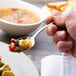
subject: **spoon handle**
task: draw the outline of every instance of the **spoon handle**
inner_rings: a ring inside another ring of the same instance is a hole
[[[52,21],[50,24],[46,25],[36,32],[36,33],[31,37],[36,38],[37,35],[41,32],[47,27],[52,24],[54,23]],[[72,11],[72,7],[68,8],[62,13],[62,14],[66,16],[68,14]]]
[[[41,32],[50,25],[52,24],[52,22],[49,24],[44,26],[39,30],[32,36],[34,38]]]

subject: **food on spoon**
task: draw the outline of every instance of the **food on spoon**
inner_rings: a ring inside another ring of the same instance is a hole
[[[20,39],[11,39],[11,42],[9,46],[9,50],[13,52],[20,52],[27,49],[32,47],[32,43],[30,39],[30,37],[26,37],[28,38]]]
[[[51,3],[47,3],[46,5],[51,12],[56,10],[62,12],[68,7],[73,7],[74,10],[76,10],[76,1],[72,0],[68,0],[68,1],[59,2]]]
[[[0,18],[5,20],[9,22],[20,24],[27,24],[36,23],[40,21],[40,17],[38,16],[39,15],[34,12],[30,10],[21,8],[0,8]]]
[[[0,76],[15,76],[15,75],[11,70],[10,66],[7,64],[3,63],[1,57],[0,58]]]

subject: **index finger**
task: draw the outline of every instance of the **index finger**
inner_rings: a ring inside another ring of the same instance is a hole
[[[52,22],[53,18],[53,16],[49,16],[45,21],[45,24],[48,24]]]

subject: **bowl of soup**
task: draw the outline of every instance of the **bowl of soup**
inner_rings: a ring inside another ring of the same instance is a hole
[[[0,28],[8,34],[13,35],[20,35],[18,36],[23,35],[25,35],[32,32],[40,26],[40,25],[43,21],[42,13],[40,9],[41,8],[39,8],[36,6],[26,2],[19,0],[1,0],[0,3]]]

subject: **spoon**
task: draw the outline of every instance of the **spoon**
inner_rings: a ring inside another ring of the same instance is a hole
[[[53,24],[53,22],[52,22],[49,24],[44,26],[40,29],[31,37],[30,38],[30,39],[32,43],[32,48],[35,44],[35,39],[38,35],[40,33],[44,30],[46,30],[44,29],[48,27],[48,26]]]
[[[53,24],[53,22],[49,23],[51,24],[46,25],[40,29],[31,37],[27,38],[27,44],[28,46],[30,42],[31,44],[31,46],[26,48],[26,49],[31,48],[35,45],[35,39],[38,35],[40,33],[47,27],[48,27],[48,26]],[[72,7],[68,8],[67,8],[62,14],[66,16],[68,14],[70,14],[68,13],[72,11]],[[12,45],[9,46],[11,47],[12,46],[13,49],[11,50],[12,52],[15,48],[14,43],[12,43]],[[22,48],[21,47],[20,53],[22,50],[26,50]],[[17,52],[19,52],[19,48],[18,51],[16,49],[16,53]],[[16,40],[12,40],[12,42],[13,42]],[[16,42],[19,43],[19,42],[20,41]],[[25,43],[24,40],[23,43]],[[21,40],[21,42],[22,42],[22,41]],[[17,45],[18,45],[18,44],[17,43]],[[25,48],[25,45],[24,46]]]
[[[41,32],[47,27],[48,27],[48,26],[53,24],[53,22],[49,23],[51,24],[46,25],[39,30],[31,37],[30,38],[31,42],[33,43],[32,48],[35,44],[35,39],[37,35]],[[72,11],[72,7],[70,7],[66,9],[62,14],[66,16],[68,14]]]

